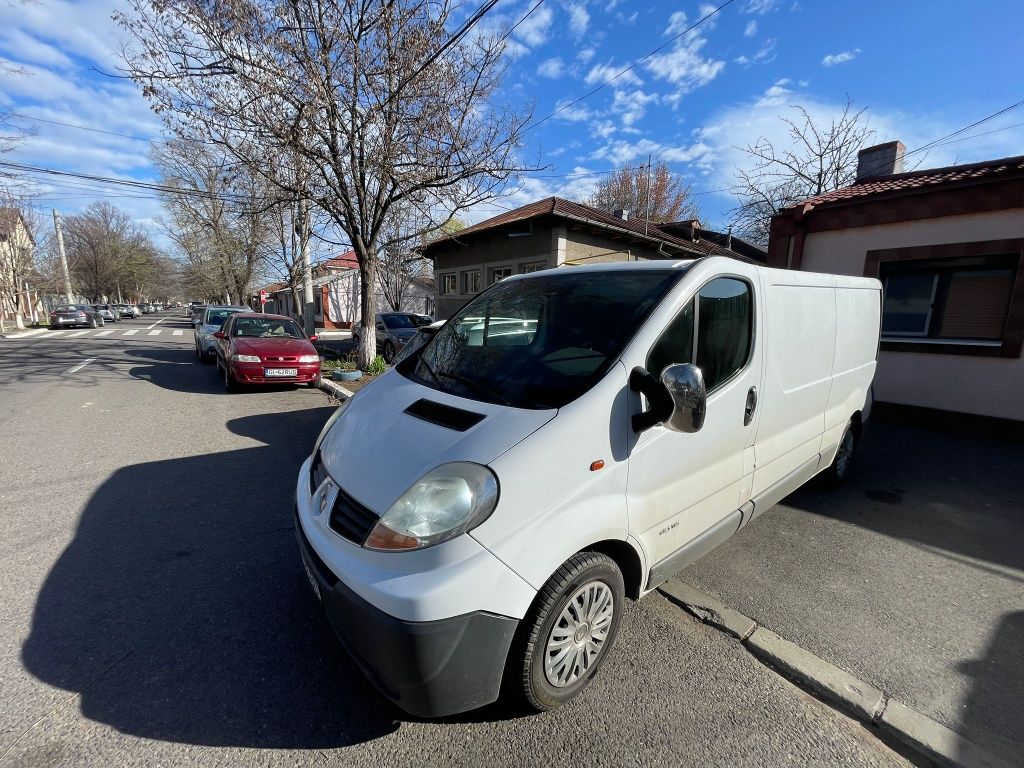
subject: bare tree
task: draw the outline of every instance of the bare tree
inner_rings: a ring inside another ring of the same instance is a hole
[[[276,203],[263,179],[252,176],[247,167],[217,148],[193,142],[175,140],[156,147],[151,154],[154,164],[161,170],[163,186],[175,190],[163,193],[164,208],[168,211],[169,221],[163,223],[164,230],[188,261],[191,285],[204,297],[240,303],[248,296],[253,277],[269,249],[274,215],[270,210]]]
[[[31,310],[26,301],[25,290],[26,281],[33,275],[35,263],[34,255],[36,234],[39,230],[39,218],[30,197],[17,194],[6,188],[0,188],[0,331],[4,330],[4,318],[9,311],[13,317],[15,328],[24,329],[24,318]]]
[[[732,211],[738,233],[753,242],[767,245],[771,218],[780,210],[805,199],[849,185],[855,178],[858,152],[874,135],[865,115],[865,107],[855,111],[852,101],[848,101],[845,108],[827,124],[817,124],[807,110],[800,106],[791,107],[799,114],[793,117],[779,116],[780,120],[787,126],[788,146],[778,147],[765,137],[742,149],[751,161],[748,167],[736,169],[736,183],[731,190],[741,201]]]
[[[375,317],[375,291],[381,233],[391,207],[402,200],[415,200],[435,228],[457,212],[496,195],[512,173],[525,170],[519,154],[530,112],[518,112],[495,98],[506,64],[506,35],[476,32],[448,40],[459,4],[448,0],[229,0],[213,4],[200,0],[129,0],[130,12],[117,17],[135,40],[124,52],[128,72],[175,132],[189,138],[216,143],[288,193],[307,196],[330,216],[352,244],[360,266],[362,318]],[[367,366],[376,354],[374,334],[361,335],[359,362]],[[300,163],[284,174],[270,160],[277,157],[298,157]]]
[[[64,230],[67,244],[69,268],[80,291],[93,302],[116,296],[121,301],[125,296],[142,299],[146,296],[132,296],[135,291],[148,291],[158,284],[168,268],[166,261],[144,231],[133,223],[125,212],[106,202],[100,202],[89,205],[82,214],[67,218]]]
[[[596,208],[611,212],[618,210],[628,211],[635,216],[659,223],[700,217],[699,207],[692,195],[692,186],[681,177],[672,173],[664,160],[650,166],[625,167],[602,178],[594,192],[579,201]]]

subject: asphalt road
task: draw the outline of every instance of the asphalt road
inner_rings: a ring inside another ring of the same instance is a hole
[[[1013,764],[1024,768],[1024,546],[1024,444],[1017,440],[947,432],[879,420],[869,426],[845,486],[836,490],[811,482],[679,576],[772,630],[930,716]]]
[[[899,766],[908,764],[859,725],[836,713],[764,667],[735,642],[696,622],[657,594],[627,608],[616,647],[601,674],[580,699],[555,712],[533,717],[500,705],[437,723],[411,719],[376,694],[333,639],[311,595],[299,562],[290,519],[295,473],[330,410],[328,398],[317,390],[286,388],[227,395],[211,367],[195,363],[190,332],[181,317],[164,319],[152,336],[148,317],[117,325],[114,333],[0,341],[0,615],[0,766],[98,765],[439,765]]]

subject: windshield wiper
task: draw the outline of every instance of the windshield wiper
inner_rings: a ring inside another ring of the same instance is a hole
[[[418,364],[423,366],[424,368],[431,376],[438,385],[442,384],[438,375],[422,356],[419,356]]]
[[[437,375],[447,378],[467,386],[494,399],[507,406],[514,407],[511,401],[496,391],[476,381],[458,374],[443,372]]]

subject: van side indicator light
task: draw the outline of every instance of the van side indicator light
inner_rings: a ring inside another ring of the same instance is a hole
[[[596,471],[602,469],[605,465],[604,460],[596,460],[590,464],[590,471]]]

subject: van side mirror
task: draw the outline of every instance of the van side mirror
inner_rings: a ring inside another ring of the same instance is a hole
[[[673,405],[673,412],[664,422],[665,427],[675,432],[694,433],[702,428],[706,413],[706,390],[702,372],[696,365],[690,363],[667,366],[663,371],[659,379],[670,395]]]
[[[632,417],[632,429],[638,434],[658,424],[662,424],[671,431],[692,433],[699,431],[703,425],[706,409],[706,392],[701,370],[697,366],[688,363],[667,366],[658,378],[639,365],[630,373],[629,388],[647,396],[649,409]]]

